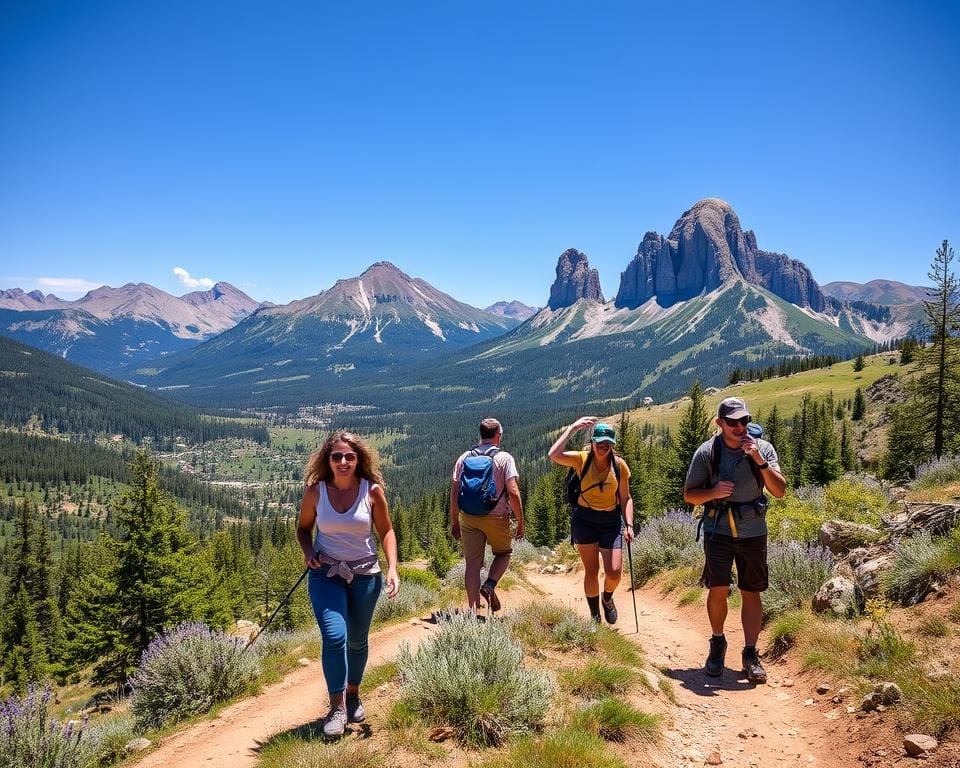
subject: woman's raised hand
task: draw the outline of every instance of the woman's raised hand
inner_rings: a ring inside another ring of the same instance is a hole
[[[571,425],[571,429],[574,430],[589,428],[594,426],[598,421],[598,417],[592,416],[583,416],[576,421]]]

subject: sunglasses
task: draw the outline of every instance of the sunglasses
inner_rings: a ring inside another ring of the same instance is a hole
[[[726,417],[721,417],[726,424],[728,426],[732,428],[738,426],[747,426],[751,420],[751,416],[744,416],[744,417],[737,419],[730,418]]]
[[[338,463],[345,460],[349,463],[356,462],[358,457],[356,453],[352,452],[344,452],[334,451],[336,452],[331,452],[330,457],[333,462]]]

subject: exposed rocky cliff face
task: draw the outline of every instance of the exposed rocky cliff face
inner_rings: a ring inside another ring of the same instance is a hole
[[[591,269],[586,255],[574,249],[568,249],[560,255],[556,269],[556,278],[550,290],[549,308],[553,310],[572,305],[581,299],[604,302],[597,269]]]
[[[719,199],[709,198],[700,201],[682,215],[666,238],[654,232],[645,235],[636,255],[621,276],[621,283],[615,302],[616,306],[635,308],[655,296],[660,306],[668,306],[715,289],[732,280],[740,279],[765,288],[792,303],[819,311],[824,310],[824,297],[806,266],[784,255],[759,250],[753,231],[742,231],[737,215],[729,204]]]

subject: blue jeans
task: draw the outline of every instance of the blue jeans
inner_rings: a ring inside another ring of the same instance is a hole
[[[350,585],[339,576],[327,577],[328,566],[309,572],[308,589],[311,602],[322,636],[322,666],[329,694],[344,692],[347,684],[360,685],[368,656],[368,634],[375,606],[382,587],[382,574],[355,575]]]

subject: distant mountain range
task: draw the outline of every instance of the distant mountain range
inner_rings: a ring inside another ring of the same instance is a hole
[[[759,249],[754,232],[742,230],[736,212],[724,201],[707,198],[686,211],[666,237],[648,231],[624,272],[614,301],[604,301],[598,276],[584,253],[571,248],[560,255],[547,305],[517,326],[516,321],[466,306],[383,261],[356,278],[344,280],[315,297],[259,311],[221,335],[136,373],[136,380],[190,402],[292,407],[304,403],[342,403],[379,409],[413,410],[461,408],[495,400],[541,405],[556,400],[588,402],[601,396],[625,399],[655,392],[659,398],[686,390],[693,376],[710,383],[723,382],[729,370],[788,355],[819,353],[849,354],[907,334],[910,324],[893,316],[889,307],[862,302],[848,302],[825,296],[805,265],[784,255]]]
[[[521,322],[532,316],[538,311],[539,307],[531,307],[516,300],[511,301],[500,301],[490,306],[485,308],[486,312],[504,317],[515,319]]]
[[[66,301],[52,294],[45,295],[37,291],[26,293],[18,288],[0,291],[0,333],[91,368],[116,374],[126,366],[191,347],[234,326],[262,305],[228,283],[220,282],[208,291],[192,292],[178,298],[145,283],[127,284],[118,288],[104,286],[91,291],[77,301]]]
[[[929,299],[928,288],[921,286],[913,286],[890,280],[876,279],[863,284],[852,282],[838,281],[825,284],[821,288],[824,294],[842,301],[861,301],[890,306],[894,306],[925,301]]]

